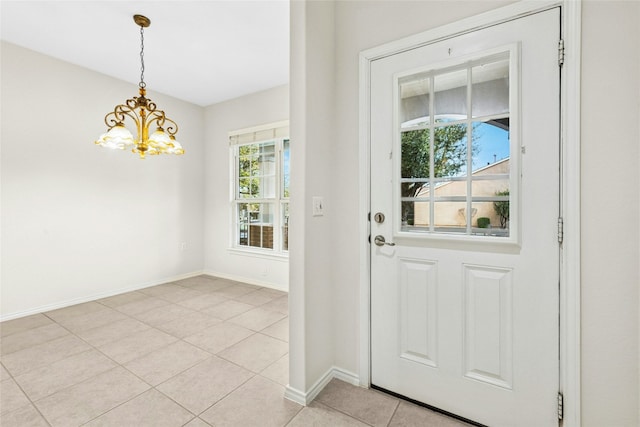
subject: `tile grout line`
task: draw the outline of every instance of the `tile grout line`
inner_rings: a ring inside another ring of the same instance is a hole
[[[12,377],[13,378],[11,378],[16,385],[27,399],[28,400],[30,405],[35,409],[45,422],[50,426],[53,426],[40,410],[35,403],[18,382]],[[25,405],[8,412],[9,413],[25,408],[28,405]],[[2,417],[0,415],[0,421]],[[3,414],[6,415],[7,413]]]
[[[391,422],[396,414],[399,408],[401,402],[399,399],[396,403],[394,410],[391,415],[386,425],[388,427],[389,427]]]
[[[60,323],[55,319],[44,313],[40,313],[44,316],[53,324],[57,325],[69,333],[64,336],[72,336],[89,346],[84,351],[80,351],[76,353],[55,361],[44,366],[45,368],[68,358],[92,351],[96,351],[107,359],[115,364],[114,367],[98,373],[54,392],[48,395],[41,397],[38,401],[42,400],[50,396],[91,380],[100,375],[116,369],[121,368],[132,375],[150,387],[140,393],[87,421],[83,425],[91,422],[96,419],[133,400],[152,389],[166,397],[191,414],[193,413],[169,396],[166,395],[156,388],[166,382],[199,364],[204,362],[204,360],[182,370],[164,381],[154,386],[150,384],[134,372],[130,371],[125,365],[117,361],[107,354],[102,351],[99,347],[91,343],[66,326]],[[120,320],[130,319],[138,321],[149,327],[146,331],[150,329],[154,329],[175,338],[176,340],[158,349],[154,349],[131,360],[136,360],[146,356],[156,351],[161,350],[179,342],[191,345],[204,351],[209,355],[205,360],[207,360],[214,356],[243,369],[251,374],[249,378],[227,393],[222,397],[199,414],[195,414],[194,417],[187,424],[197,418],[212,407],[221,402],[238,389],[248,382],[258,376],[263,379],[276,385],[282,388],[282,385],[271,379],[262,375],[262,372],[288,355],[288,352],[275,360],[259,372],[253,372],[253,371],[215,354],[211,353],[205,349],[186,341],[185,338],[179,337],[161,330],[156,326],[150,324],[135,317],[131,314],[118,310],[116,306],[112,307],[96,300],[91,302],[96,302],[105,308],[98,310],[69,317],[69,319],[80,316],[86,315],[104,310],[111,310],[119,313],[126,317]],[[222,349],[221,352],[259,333],[263,336],[288,344],[288,342],[279,339],[266,334],[262,334],[261,331],[287,318],[289,315],[278,310],[273,310],[269,308],[263,308],[266,310],[285,315],[282,319],[279,319],[265,326],[258,331],[247,328],[252,334],[240,341]],[[31,399],[16,380],[13,374],[9,370],[5,368],[9,377],[18,387],[33,407],[48,425],[51,425],[50,421],[43,414],[36,405],[35,401]],[[253,306],[248,311],[258,308],[275,300],[283,296],[278,295],[266,302],[257,305],[236,300],[252,292],[257,292],[268,288],[259,287],[254,290],[238,296],[227,298],[226,301],[236,301]],[[162,299],[161,296],[149,295],[142,292],[138,292],[148,298],[152,298],[161,299],[169,304],[180,305],[175,302]],[[100,345],[104,346],[122,339],[136,335],[134,333]],[[109,322],[99,326],[78,332],[78,333],[89,331],[114,323],[115,322]],[[34,347],[64,337],[57,337],[26,348]],[[225,320],[212,317],[223,323],[228,321],[245,313],[244,312]],[[161,307],[157,307],[134,314],[138,315]],[[41,325],[33,328],[26,329],[17,333],[29,331],[45,325]],[[199,310],[194,310],[194,312],[200,312],[214,306],[210,306]],[[292,418],[293,419],[302,409],[301,407]],[[220,289],[224,289],[233,286],[233,283],[228,286]],[[186,289],[193,289],[185,286],[181,286]],[[22,374],[34,371],[31,369]],[[121,306],[129,303],[118,304]],[[220,304],[225,303],[223,300]],[[214,291],[209,294],[216,293]],[[169,323],[165,321],[163,324]],[[16,409],[20,409],[28,405],[22,407]],[[231,322],[230,324],[236,325]]]
[[[248,371],[253,375],[248,378],[243,382],[233,389],[228,392],[222,397],[202,411],[198,414],[197,415],[198,418],[207,411],[223,401],[233,393],[245,384],[253,379],[257,374],[255,374],[251,371]]]
[[[151,389],[155,389],[155,387],[148,383],[142,378],[111,357],[100,350],[99,348],[78,335],[67,327],[59,323],[54,319],[42,313],[54,323],[68,331],[70,336],[72,335],[88,345],[90,348],[67,357],[71,357],[91,351],[96,351],[114,363],[116,366],[105,371],[97,373],[81,381],[62,388],[51,394],[44,396],[36,401],[33,401],[22,388],[18,382],[14,380],[16,384],[38,412],[49,425],[53,425],[49,421],[39,409],[35,403],[36,402],[44,399],[55,394],[91,380],[102,374],[112,371],[118,368],[121,368],[130,373],[149,386],[149,388],[127,400],[89,420],[82,425],[86,424],[100,417],[116,408],[125,404],[143,394],[147,392]],[[125,316],[134,320],[139,320],[126,313],[121,312],[112,307],[104,306],[110,309],[117,311]],[[172,343],[168,344],[167,346],[182,340],[174,335],[168,334],[177,339]],[[151,353],[146,353],[133,360],[143,357]],[[157,329],[144,322],[140,322],[154,329]],[[136,334],[134,333],[121,338],[127,338]],[[57,361],[42,367],[50,366],[59,361]],[[22,375],[34,370],[25,371]],[[101,327],[100,325],[99,327],[88,329],[87,331]],[[13,375],[7,370],[11,376],[13,380]],[[185,408],[189,413],[193,413]],[[83,314],[77,315],[82,317]],[[74,318],[78,316],[70,316]],[[103,305],[105,304],[99,303],[99,304]],[[159,331],[165,333],[167,332]],[[110,344],[107,343],[103,345]],[[120,339],[113,341],[114,342]]]

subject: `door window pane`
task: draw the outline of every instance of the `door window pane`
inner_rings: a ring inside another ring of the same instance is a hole
[[[467,229],[467,220],[468,214],[466,202],[435,202],[434,207],[434,228],[436,232],[443,233],[466,233]],[[472,210],[471,217],[475,216],[475,211]]]
[[[400,98],[400,122],[402,128],[408,128],[428,123],[429,119],[431,88],[431,78],[429,75],[419,74],[401,80],[399,84]]]
[[[461,180],[443,179],[443,180],[436,182],[434,186],[434,199],[439,200],[455,198],[461,199],[461,201],[465,201],[467,193],[467,180]]]
[[[495,115],[509,113],[509,61],[507,57],[506,59],[485,63],[472,68],[472,79],[473,83],[472,92],[472,113],[473,117]]]
[[[430,176],[430,128],[406,131],[401,134],[401,177],[411,179],[424,178],[428,179]]]
[[[475,234],[481,234],[502,237],[509,237],[509,228],[508,224],[509,218],[509,210],[508,191],[498,193],[494,201],[473,202],[473,208],[477,213],[472,224]]]
[[[428,189],[431,181],[426,180],[416,179],[401,179],[401,197],[428,197]]]
[[[400,231],[476,235],[509,236],[513,196],[510,185],[512,175],[511,156],[509,101],[509,52],[468,62],[445,72],[436,70],[403,77],[398,80],[400,99],[398,115],[401,121],[400,134]],[[475,120],[467,114],[469,105],[472,105],[472,117],[482,117]],[[435,114],[429,115],[429,108],[434,108]]]
[[[466,175],[467,171],[467,158],[468,154],[467,139],[467,124],[453,124],[440,127],[436,127],[434,131],[435,140],[434,153],[434,177],[437,178]]]
[[[500,173],[509,173],[510,144],[509,135],[509,117],[506,118],[484,122],[473,122],[472,130],[473,152],[473,163],[474,175],[481,175],[491,173],[496,173],[496,168],[484,169],[490,166],[498,164],[506,159],[506,164],[499,168]]]
[[[434,91],[435,95],[434,100],[436,119],[443,117],[451,119],[465,119],[467,114],[467,69],[463,69],[447,73],[436,75],[434,81]]]

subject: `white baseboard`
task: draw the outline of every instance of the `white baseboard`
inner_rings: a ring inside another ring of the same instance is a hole
[[[335,378],[353,385],[356,386],[362,386],[359,376],[354,373],[345,370],[337,367],[333,367],[333,378]]]
[[[360,386],[359,378],[356,374],[334,366],[325,373],[306,393],[291,387],[292,386],[287,386],[284,397],[298,404],[305,406],[312,402],[331,380],[335,378],[356,386]]]
[[[90,295],[36,307],[23,311],[0,315],[0,322],[37,314],[74,305],[92,301],[142,289],[184,279],[196,276],[203,274],[202,270],[188,273],[142,283],[135,285]]]
[[[307,405],[306,394],[294,388],[293,389],[290,385],[286,385],[284,397],[289,400],[295,403],[305,406]]]
[[[253,278],[245,277],[237,275],[219,272],[212,270],[206,269],[208,270],[204,270],[203,274],[220,278],[230,280],[241,282],[257,286],[266,287],[272,289],[279,290],[284,292],[288,292],[288,287],[285,285],[273,283]]]

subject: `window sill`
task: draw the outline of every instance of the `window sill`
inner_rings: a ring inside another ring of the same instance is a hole
[[[247,248],[232,247],[228,248],[228,252],[234,255],[245,256],[249,257],[267,259],[271,260],[284,262],[288,262],[289,258],[288,252],[279,252],[264,251],[259,249]]]

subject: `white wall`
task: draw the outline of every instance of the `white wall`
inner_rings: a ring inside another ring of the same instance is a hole
[[[1,96],[2,106],[1,213],[2,229],[1,313],[3,319],[19,316],[173,279],[202,271],[203,185],[203,108],[156,93],[150,81],[148,96],[180,126],[179,138],[186,150],[186,155],[155,157],[141,160],[131,153],[104,149],[94,145],[93,141],[106,130],[103,120],[105,114],[127,99],[137,95],[137,86],[3,42]],[[179,250],[182,242],[187,244],[186,251]]]
[[[640,239],[639,219],[640,191],[638,167],[640,134],[637,124],[640,120],[640,2],[586,1],[583,5],[582,80],[582,349],[583,426],[640,426],[638,415],[638,303]],[[616,220],[603,222],[603,217]]]
[[[315,2],[292,1],[291,6],[291,61],[290,65],[291,103],[291,205],[290,238],[290,391],[307,394],[316,382],[331,369],[334,359],[332,292],[332,252],[340,251],[341,239],[332,228],[333,217],[340,214],[341,207],[335,205],[332,187],[335,155],[334,80],[334,5],[333,1]],[[311,216],[312,196],[324,196],[324,217]]]
[[[336,93],[337,136],[335,144],[333,192],[336,206],[340,206],[339,216],[334,217],[333,227],[340,242],[333,254],[333,302],[335,317],[336,365],[353,372],[359,372],[359,283],[362,272],[358,270],[360,243],[357,224],[365,219],[359,217],[358,202],[360,192],[367,191],[359,181],[359,171],[357,167],[359,160],[358,107],[359,85],[358,76],[359,70],[358,55],[363,50],[462,19],[510,3],[505,1],[469,1],[465,2],[429,1],[338,1],[336,5]]]
[[[638,385],[638,296],[640,245],[638,214],[640,187],[637,163],[639,159],[639,90],[640,21],[639,2],[586,1],[583,14],[582,147],[582,234],[582,425],[587,426],[635,426],[639,424]],[[359,349],[359,258],[358,223],[364,219],[358,217],[358,193],[366,190],[358,179],[358,53],[363,50],[504,5],[509,2],[469,2],[337,1],[334,9],[335,81],[312,72],[320,57],[328,62],[318,72],[326,72],[332,59],[319,52],[292,53],[300,62],[292,66],[292,126],[302,126],[300,138],[307,137],[305,158],[312,159],[309,151],[314,145],[311,121],[330,127],[335,123],[335,138],[331,139],[329,158],[321,154],[318,168],[306,159],[304,165],[313,167],[305,175],[306,180],[323,176],[332,186],[318,190],[308,183],[304,183],[304,195],[298,194],[301,203],[307,204],[314,191],[324,191],[328,200],[330,227],[313,219],[301,208],[306,222],[297,225],[307,231],[298,243],[301,254],[291,258],[291,298],[305,307],[296,307],[298,321],[330,322],[325,313],[332,313],[334,344],[333,360],[328,360],[325,353],[310,354],[311,343],[294,350],[297,340],[316,341],[316,348],[329,347],[324,329],[306,329],[306,338],[296,337],[297,332],[292,331],[292,385],[307,391],[319,374],[308,370],[310,364],[339,367],[349,372],[358,372]],[[322,7],[310,1],[304,6],[293,4],[292,23],[295,9],[304,10],[298,18],[307,25],[297,33],[292,32],[292,47],[310,50],[314,45],[304,38],[331,37],[330,29],[311,27],[324,19],[310,14],[309,10]],[[334,92],[334,105],[318,105],[312,109],[301,100],[294,101],[304,90],[309,101],[310,88],[323,93]],[[308,279],[321,264],[331,271],[330,284]],[[618,219],[617,223],[603,224],[601,218],[611,217],[614,211]],[[310,265],[309,250],[315,242],[314,265]],[[318,299],[309,298],[309,292],[319,292]],[[325,18],[324,25],[331,25],[331,18]]]
[[[205,272],[214,275],[271,287],[288,291],[288,258],[260,257],[230,251],[232,214],[230,205],[231,193],[229,180],[231,176],[228,132],[232,131],[285,120],[289,118],[289,85],[285,85],[210,106],[205,109],[205,144],[204,151],[205,173],[204,177],[205,189],[205,226],[204,230],[205,242],[204,258]]]

